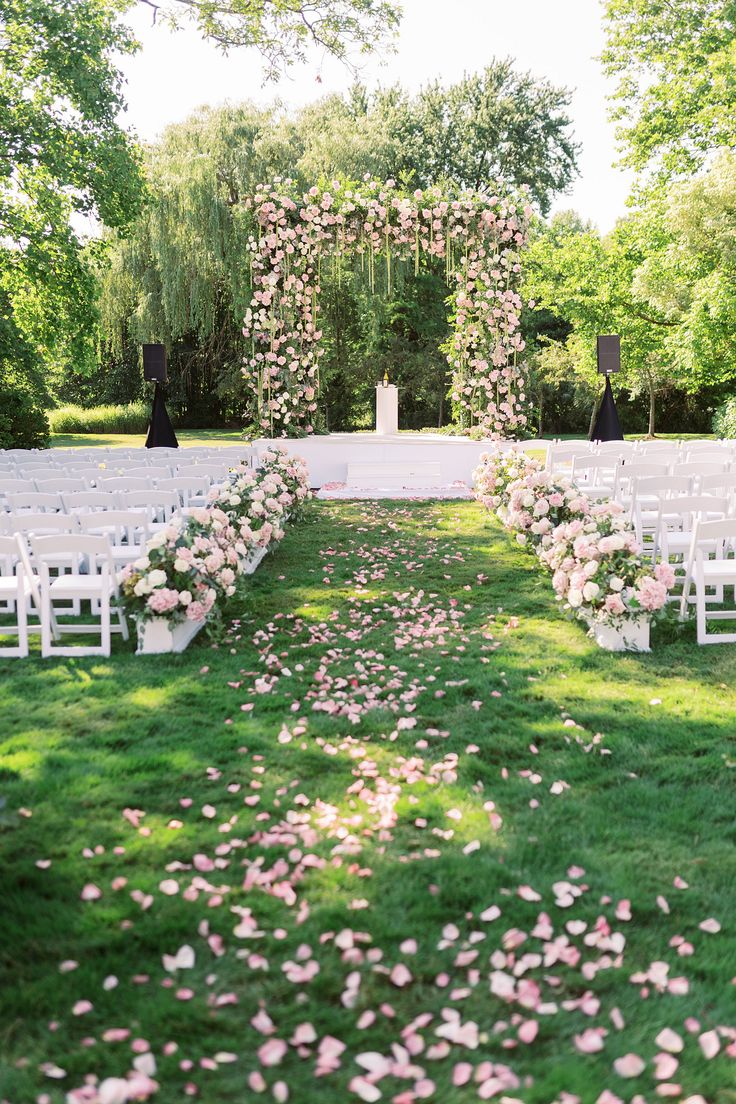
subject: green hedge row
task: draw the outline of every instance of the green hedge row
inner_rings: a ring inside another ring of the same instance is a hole
[[[48,412],[51,433],[86,434],[100,433],[115,434],[146,433],[150,416],[150,407],[146,404],[138,402],[124,405],[114,405],[100,406],[88,409],[72,405],[64,406]]]

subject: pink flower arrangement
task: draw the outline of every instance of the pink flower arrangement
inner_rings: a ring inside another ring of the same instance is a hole
[[[516,535],[517,542],[533,547],[540,563],[552,574],[552,585],[557,597],[573,615],[589,623],[616,624],[624,620],[649,619],[666,605],[668,591],[675,583],[675,574],[669,563],[653,566],[643,559],[636,536],[619,503],[611,501],[591,503],[569,478],[556,476],[544,469],[540,462],[519,453],[495,451],[484,455],[474,474],[475,496],[488,509],[494,511],[505,527]]]
[[[252,569],[254,554],[272,546],[284,536],[284,520],[296,517],[310,493],[306,464],[280,448],[264,453],[260,467],[255,469],[242,465],[233,470],[223,484],[211,490],[207,506],[194,508],[179,516],[149,539],[144,555],[125,567],[120,577],[124,602],[136,621],[157,617],[173,621],[207,622],[220,613],[222,604],[236,592],[238,578]]]
[[[464,192],[448,199],[437,186],[404,194],[392,179],[383,183],[369,179],[360,183],[334,181],[329,191],[314,187],[301,197],[288,179],[259,187],[253,201],[259,232],[250,242],[254,293],[244,320],[243,334],[251,340],[251,354],[245,360],[242,372],[257,394],[260,426],[272,436],[298,428],[312,433],[319,389],[319,362],[323,352],[319,322],[319,269],[325,253],[351,251],[360,256],[372,287],[375,283],[376,259],[384,259],[389,293],[392,280],[392,258],[413,259],[416,272],[422,252],[445,261],[448,283],[454,285],[451,313],[453,332],[445,350],[453,373],[452,399],[474,427],[494,436],[509,435],[527,423],[524,368],[517,361],[525,345],[520,333],[521,300],[515,286],[520,273],[519,252],[525,244],[530,207],[523,198],[519,205],[491,194]]]

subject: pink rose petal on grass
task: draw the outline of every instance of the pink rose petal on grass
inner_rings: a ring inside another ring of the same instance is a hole
[[[603,1034],[601,1029],[597,1029],[589,1028],[580,1034],[574,1036],[574,1043],[577,1050],[581,1053],[588,1054],[597,1052],[603,1049],[604,1045]]]
[[[520,1041],[526,1044],[531,1044],[537,1037],[539,1026],[538,1022],[534,1020],[527,1020],[522,1023],[519,1028],[517,1034]]]
[[[646,1067],[646,1064],[641,1057],[633,1053],[629,1053],[613,1061],[613,1067],[618,1076],[625,1078],[634,1078],[640,1076]]]
[[[460,1087],[468,1083],[473,1076],[474,1068],[470,1063],[464,1062],[459,1062],[454,1066],[452,1078],[452,1084],[456,1087]]]
[[[684,1044],[681,1036],[669,1028],[664,1028],[657,1036],[655,1040],[657,1046],[664,1050],[674,1054],[679,1053],[683,1050]]]
[[[702,1051],[706,1059],[712,1059],[719,1053],[720,1047],[720,1042],[719,1037],[716,1031],[712,1030],[701,1034],[698,1039]]]
[[[91,1001],[82,999],[77,1001],[72,1008],[72,1014],[75,1016],[80,1016],[86,1014],[93,1010],[93,1005]]]
[[[413,977],[410,971],[403,963],[399,963],[392,968],[390,976],[390,981],[399,988],[404,987],[412,982]]]
[[[80,896],[83,901],[91,901],[98,900],[102,895],[102,891],[95,885],[91,883],[87,883],[82,890]]]
[[[721,930],[721,924],[717,919],[710,917],[703,921],[698,925],[701,930],[709,934],[718,934]]]
[[[366,1079],[360,1076],[356,1076],[351,1079],[348,1086],[349,1091],[357,1095],[361,1100],[371,1104],[381,1099],[382,1095],[381,1091],[373,1084]]]
[[[257,1052],[259,1060],[263,1066],[270,1067],[280,1064],[288,1049],[286,1042],[277,1038],[269,1039],[259,1047]]]
[[[654,1057],[655,1069],[654,1076],[656,1080],[667,1081],[674,1075],[678,1068],[679,1064],[678,1059],[669,1053],[659,1053]]]

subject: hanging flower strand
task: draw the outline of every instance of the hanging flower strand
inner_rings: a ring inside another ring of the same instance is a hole
[[[462,192],[450,198],[437,187],[405,193],[393,181],[333,182],[329,190],[315,186],[300,198],[290,180],[276,179],[271,186],[261,186],[253,200],[259,235],[250,239],[254,291],[242,331],[253,347],[242,371],[257,395],[259,426],[270,436],[283,436],[298,428],[311,434],[317,405],[322,332],[317,325],[321,258],[338,250],[368,256],[368,279],[374,288],[376,257],[384,256],[388,288],[392,282],[392,263],[397,259],[412,261],[417,271],[420,252],[445,260],[450,296],[453,332],[446,348],[452,376],[451,396],[465,426],[481,428],[488,437],[513,436],[527,424],[524,366],[517,360],[525,345],[520,332],[521,301],[517,289],[520,271],[520,253],[525,245],[530,208],[487,193]]]

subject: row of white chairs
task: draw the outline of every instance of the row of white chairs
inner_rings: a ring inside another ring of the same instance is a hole
[[[29,655],[29,633],[41,633],[41,656],[110,655],[112,632],[119,632],[126,641],[129,635],[125,614],[121,606],[116,562],[108,533],[81,533],[32,534],[27,538],[20,534],[0,535],[0,613],[13,619],[12,624],[0,627],[0,636],[17,636],[17,644],[0,647],[0,655],[24,657]],[[61,640],[64,633],[100,635],[100,645],[65,645]],[[89,604],[90,621],[79,621],[83,603]],[[72,613],[76,618],[73,623],[60,623],[59,614]]]
[[[70,512],[97,509],[138,508],[138,503],[144,505],[151,496],[162,501],[174,501],[183,508],[205,504],[212,485],[208,479],[168,479],[149,483],[145,480],[120,478],[108,482],[96,490],[81,489],[75,480],[57,481],[54,490],[24,490],[8,481],[0,481],[0,508],[14,512],[31,510],[35,512],[55,511]]]
[[[79,476],[64,476],[60,473],[56,478],[31,480],[23,479],[5,479],[0,476],[0,508],[9,502],[12,495],[47,494],[68,495],[78,492],[113,494],[127,490],[143,491],[151,489],[179,493],[183,505],[191,505],[191,499],[198,499],[203,502],[212,486],[220,485],[226,476],[226,471],[215,475],[190,472],[181,473],[174,477],[114,476],[96,479],[94,489],[88,480]]]

